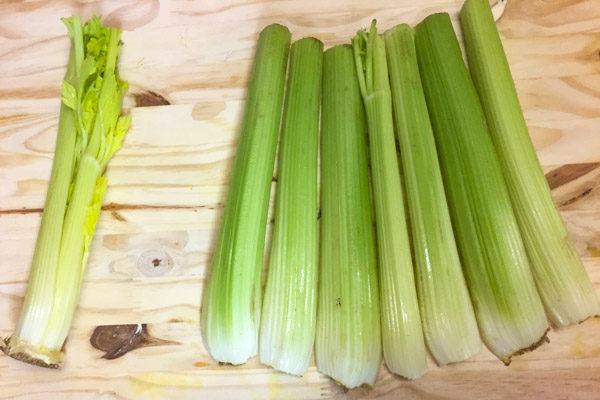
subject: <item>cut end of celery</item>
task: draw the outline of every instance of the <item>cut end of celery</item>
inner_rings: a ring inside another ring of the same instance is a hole
[[[237,335],[232,336],[222,331],[209,329],[212,325],[203,320],[201,327],[205,346],[209,352],[213,359],[221,363],[236,365],[241,365],[247,362],[249,358],[253,357],[257,355],[257,347],[256,330],[247,326],[239,330]]]
[[[339,385],[348,390],[354,389],[360,387],[364,388],[371,389],[375,383],[378,374],[371,376],[352,374],[347,373],[346,371],[336,370],[327,371],[324,369],[320,368],[319,371],[330,377],[335,383]]]
[[[407,368],[405,365],[396,366],[391,363],[388,358],[385,363],[389,371],[398,376],[405,379],[409,380],[413,380],[417,379],[421,377],[427,373],[428,369],[426,362],[421,365],[412,365],[412,369]],[[413,364],[421,364],[419,359],[419,362]]]
[[[296,42],[303,42],[308,41],[316,43],[319,46],[323,46],[323,43],[317,38],[312,36],[308,36],[297,40]]]
[[[234,365],[234,366],[241,365],[245,364],[250,358],[255,356],[257,352],[248,352],[248,349],[244,348],[244,349],[238,347],[232,346],[229,349],[225,350],[223,348],[217,349],[214,347],[206,346],[212,358],[221,364]]]
[[[3,343],[0,343],[0,347],[4,353],[10,357],[23,362],[42,367],[54,369],[59,368],[65,354],[60,350],[52,350],[32,345],[15,337],[4,339]]]
[[[501,361],[507,366],[511,364],[512,358],[529,352],[533,351],[545,343],[549,343],[550,341],[547,335],[550,329],[548,328],[541,337],[538,341],[527,347],[516,351],[504,358],[501,358]]]
[[[290,41],[291,34],[288,28],[280,23],[274,23],[267,26],[261,31],[260,36],[274,36],[272,35],[278,36],[282,39],[286,41]]]
[[[269,366],[279,371],[292,375],[300,377],[303,376],[308,368],[309,364],[304,362],[293,359],[290,357],[285,358],[281,358],[271,357],[270,359],[266,359],[261,354],[260,358],[260,362],[265,365]]]
[[[600,314],[600,304],[596,295],[593,287],[589,281],[584,280],[585,275],[581,274],[583,267],[581,266],[579,272],[581,277],[575,288],[568,291],[564,289],[559,301],[549,302],[550,296],[544,297],[547,315],[553,328],[559,329],[584,322],[590,318],[598,317]],[[575,277],[575,272],[570,275]],[[579,260],[577,258],[578,264],[581,264]]]
[[[386,38],[394,36],[395,33],[402,32],[406,31],[411,32],[412,35],[414,31],[414,30],[411,26],[405,23],[401,23],[391,28],[384,32],[384,37]]]
[[[438,366],[443,366],[464,361],[478,354],[481,350],[481,341],[478,336],[475,336],[476,328],[465,332],[470,336],[449,338],[442,338],[438,335],[430,335],[428,341],[428,347]]]

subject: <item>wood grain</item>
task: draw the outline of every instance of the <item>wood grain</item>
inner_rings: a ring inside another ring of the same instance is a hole
[[[273,21],[289,25],[294,37],[315,36],[329,46],[348,41],[357,29],[376,17],[382,30],[401,22],[415,23],[431,12],[458,10],[463,0],[302,1],[284,0],[169,1],[165,0],[85,1],[59,0],[52,2],[0,1],[0,244],[0,337],[11,333],[18,316],[43,205],[56,133],[59,89],[67,59],[68,41],[58,18],[77,12],[85,17],[98,13],[107,21],[125,29],[121,71],[132,87],[126,103],[133,116],[133,128],[108,171],[109,186],[88,266],[80,305],[66,346],[67,358],[61,371],[40,369],[0,356],[0,399],[246,399],[398,398],[413,399],[503,399],[519,397],[554,399],[597,399],[600,392],[600,319],[591,319],[575,327],[550,333],[551,343],[518,358],[507,369],[486,350],[466,362],[439,368],[430,361],[431,370],[424,378],[411,382],[392,376],[382,367],[376,387],[346,392],[317,372],[314,363],[303,378],[290,377],[263,366],[255,359],[240,367],[218,366],[205,351],[198,327],[201,291],[227,187],[254,44],[260,28]],[[532,136],[554,196],[598,293],[600,289],[600,9],[598,0],[510,0],[499,26]],[[147,323],[151,335],[175,344],[139,348],[111,361],[102,358],[103,353],[90,345],[89,338],[98,325]]]

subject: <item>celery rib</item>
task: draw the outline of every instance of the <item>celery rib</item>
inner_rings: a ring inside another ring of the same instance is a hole
[[[290,52],[290,63],[280,147],[274,230],[269,260],[268,278],[263,303],[260,336],[260,361],[290,374],[301,375],[308,369],[314,343],[316,316],[317,256],[317,213],[318,137],[323,48],[323,43],[313,38],[305,38],[293,43]]]
[[[104,26],[96,16],[83,25],[77,16],[64,19],[71,41],[71,52],[66,75],[62,85],[60,118],[55,153],[46,201],[31,268],[29,283],[19,321],[14,334],[6,340],[3,350],[11,357],[40,366],[57,368],[63,359],[62,347],[67,336],[77,305],[91,243],[106,186],[104,171],[109,160],[119,148],[130,125],[130,117],[120,115],[122,100],[128,85],[118,78],[116,68],[120,44],[120,30]]]
[[[351,47],[344,45],[328,49],[324,56],[321,126],[321,198],[320,265],[317,323],[315,350],[318,370],[349,388],[374,383],[381,360],[381,341],[376,258],[370,195],[364,114]]]
[[[240,139],[231,177],[230,186],[217,244],[211,261],[212,269],[204,292],[201,314],[202,333],[211,356],[218,361],[241,365],[257,353],[261,300],[261,277],[269,199],[281,112],[290,38],[288,28],[274,23],[264,28],[260,35],[248,91],[248,95]]]
[[[532,272],[549,318],[555,326],[563,327],[580,322],[589,317],[600,313],[600,306],[597,296],[552,199],[550,191],[536,155],[519,102],[510,70],[488,2],[484,0],[466,0],[460,15],[470,72],[481,100],[493,142],[499,157],[515,213],[532,266]]]
[[[529,264],[497,156],[487,130],[483,113],[475,88],[463,61],[459,45],[452,27],[448,14],[433,14],[417,26],[415,40],[419,68],[441,163],[444,183],[448,196],[450,211],[465,274],[482,337],[489,349],[505,363],[509,363],[512,356],[534,348],[543,342],[548,328],[548,322],[530,270]]]
[[[395,120],[406,189],[420,309],[428,347],[438,364],[457,362],[471,357],[480,350],[481,344],[473,309],[463,274],[451,224],[433,133],[430,122],[418,68],[413,29],[404,23],[388,31],[385,35]]]
[[[360,31],[353,40],[353,46],[359,83],[367,117],[371,168],[377,232],[382,335],[383,352],[386,365],[393,372],[407,378],[414,379],[423,375],[427,371],[426,352],[414,280],[411,252],[405,216],[400,174],[395,143],[392,112],[392,104],[384,40],[378,34],[374,20],[369,32]]]

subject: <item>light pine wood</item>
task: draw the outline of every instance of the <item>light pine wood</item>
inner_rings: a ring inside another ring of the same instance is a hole
[[[176,1],[140,0],[81,2],[60,0],[53,2],[0,2],[0,323],[0,336],[10,335],[18,317],[46,191],[58,119],[58,93],[67,59],[68,43],[60,18],[77,12],[86,18],[94,13],[125,29],[120,71],[132,86],[126,103],[133,115],[133,128],[108,170],[109,186],[93,246],[79,308],[66,347],[66,362],[60,371],[32,367],[0,355],[0,399],[317,399],[328,398],[485,399],[528,398],[561,399],[597,399],[600,394],[600,318],[592,319],[574,327],[550,333],[551,343],[520,357],[507,368],[486,350],[466,362],[439,368],[430,361],[431,370],[424,378],[411,382],[391,376],[383,366],[375,388],[344,391],[312,367],[303,378],[283,375],[261,365],[256,359],[241,367],[220,366],[207,355],[199,331],[199,306],[204,278],[226,191],[253,50],[259,30],[271,21],[286,24],[295,38],[312,35],[330,45],[346,42],[355,32],[376,17],[382,30],[401,22],[416,23],[429,13],[446,10],[455,14],[463,0],[311,1]],[[499,26],[533,140],[556,200],[595,287],[600,294],[600,6],[597,0],[510,0]],[[103,353],[90,345],[89,339],[96,325],[147,323],[150,335],[176,343],[140,348],[112,361],[101,358]],[[165,273],[152,277],[152,260],[159,260]]]

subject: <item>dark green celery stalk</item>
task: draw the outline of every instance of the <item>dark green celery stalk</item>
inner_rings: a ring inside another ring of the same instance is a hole
[[[261,280],[268,206],[280,122],[286,70],[291,33],[283,25],[273,24],[264,28],[260,35],[249,86],[243,123],[236,158],[234,163],[226,205],[223,213],[218,241],[211,261],[212,269],[204,292],[201,315],[203,337],[211,355],[217,361],[241,365],[257,353],[261,300]]]
[[[533,349],[546,340],[548,324],[540,298],[537,292],[499,161],[487,129],[484,114],[475,89],[461,55],[460,48],[448,15],[444,13],[430,16],[417,26],[415,39],[419,68],[438,150],[454,228],[467,281],[482,337],[489,349],[508,365],[512,356]]]
[[[395,119],[406,188],[418,293],[422,319],[428,346],[438,365],[461,361],[474,355],[481,349],[481,343],[473,309],[463,274],[451,224],[433,133],[430,122],[418,68],[413,29],[405,24],[394,27],[385,34]]]
[[[600,312],[598,298],[554,204],[549,188],[537,158],[519,102],[509,67],[491,11],[487,0],[467,0],[460,14],[470,71],[483,106],[492,139],[499,157],[516,216],[531,263],[533,275],[550,321],[555,325],[561,327],[580,322]]]
[[[381,363],[381,340],[375,244],[368,174],[367,139],[364,113],[351,46],[343,45],[326,50],[324,60],[321,129],[321,202],[320,269],[316,340],[316,361],[318,370],[349,388],[374,383]]]
[[[317,229],[318,198],[317,187],[318,165],[318,140],[323,54],[323,44],[315,38],[304,38],[294,43],[291,48],[285,107],[279,154],[279,162],[274,230],[270,253],[268,278],[263,301],[259,350],[261,362],[291,374],[302,375],[308,369],[314,343],[316,319],[317,256],[318,252]]]

